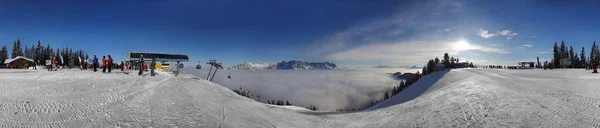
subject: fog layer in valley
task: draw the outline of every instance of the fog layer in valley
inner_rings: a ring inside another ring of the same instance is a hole
[[[374,101],[383,99],[385,91],[390,91],[393,86],[398,84],[400,80],[393,79],[388,73],[401,72],[403,73],[408,72],[413,73],[422,69],[388,68],[382,68],[378,69],[372,68],[357,68],[353,69],[321,70],[219,70],[212,81],[231,89],[238,89],[242,88],[243,91],[249,91],[254,97],[252,98],[266,103],[266,100],[287,100],[294,105],[303,106],[314,105],[318,107],[322,110],[331,110],[342,109],[361,108]],[[209,66],[202,65],[202,69],[198,70],[193,66],[187,66],[184,70],[201,78],[206,79],[209,70]],[[231,79],[226,78],[231,73]],[[255,96],[260,94],[260,100]]]

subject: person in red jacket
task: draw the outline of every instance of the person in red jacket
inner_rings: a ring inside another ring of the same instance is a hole
[[[55,56],[52,60],[52,70],[56,70],[55,71],[57,70],[57,61]]]
[[[108,73],[111,73],[112,68],[113,64],[113,60],[111,56],[109,54],[108,56]]]
[[[102,63],[103,64],[103,68],[102,72],[105,73],[106,73],[107,63],[106,56],[103,56]]]

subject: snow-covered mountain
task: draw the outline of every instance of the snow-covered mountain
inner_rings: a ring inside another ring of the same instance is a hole
[[[272,67],[273,65],[272,63],[258,62],[247,62],[247,63],[236,65],[233,66],[228,69],[233,70],[253,70],[268,69]]]
[[[297,70],[306,70],[327,69],[336,69],[337,67],[334,63],[326,62],[305,62],[296,60],[293,60],[289,61],[283,61],[276,63],[254,62],[248,62],[243,64],[235,65],[229,68],[231,70],[256,70],[267,69],[284,70],[288,69]]]

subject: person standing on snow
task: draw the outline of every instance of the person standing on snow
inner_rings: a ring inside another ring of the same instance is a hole
[[[82,57],[78,57],[79,61],[78,62],[80,66],[79,65],[80,70],[83,70],[83,62],[81,58]]]
[[[97,56],[95,55],[94,54],[93,64],[92,65],[94,69],[94,72],[97,72],[98,60]]]
[[[120,68],[121,66],[121,71],[124,71],[124,68],[125,66],[123,61],[121,61]]]
[[[57,71],[57,61],[55,56],[52,61],[52,70]]]
[[[143,59],[143,55],[140,55],[139,61],[138,65],[139,63],[139,71],[138,75],[142,75],[144,68],[143,70],[144,65],[143,67],[144,64]]]
[[[113,64],[113,60],[111,56],[109,54],[108,57],[108,73],[111,73]]]
[[[106,63],[107,59],[106,61],[106,56],[103,56],[102,62],[103,68],[102,73],[106,73],[106,65],[107,67]]]
[[[151,76],[155,76],[155,72],[156,58],[154,57],[152,57],[152,61],[150,66],[151,72]]]
[[[36,70],[37,70],[37,67],[38,63],[36,63],[40,61],[38,60],[36,61],[34,61],[33,65],[33,69]]]

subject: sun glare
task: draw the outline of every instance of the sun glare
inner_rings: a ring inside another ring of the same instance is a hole
[[[454,49],[462,51],[463,50],[467,50],[471,48],[471,45],[467,42],[463,40],[461,40],[457,42],[454,44]]]

